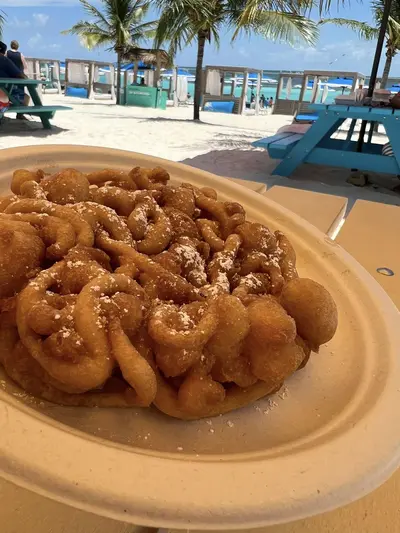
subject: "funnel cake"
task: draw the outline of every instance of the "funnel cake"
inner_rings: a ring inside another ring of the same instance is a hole
[[[337,328],[337,309],[329,292],[315,281],[300,278],[296,268],[296,252],[285,234],[248,220],[240,203],[219,201],[216,190],[185,184],[169,186],[169,174],[161,168],[147,169],[136,167],[129,172],[107,169],[87,174],[67,168],[51,176],[41,171],[17,170],[11,180],[12,195],[0,199],[0,362],[9,376],[23,389],[36,396],[61,405],[109,407],[154,406],[167,415],[187,420],[219,415],[244,406],[278,390],[287,378],[306,365],[312,352],[331,339]]]

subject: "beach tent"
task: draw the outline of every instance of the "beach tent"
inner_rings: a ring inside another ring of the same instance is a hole
[[[273,114],[296,115],[300,113],[307,113],[309,104],[316,103],[319,98],[319,89],[323,87],[328,86],[328,90],[349,90],[354,91],[359,85],[364,83],[365,79],[364,75],[356,72],[314,71],[306,71],[302,72],[280,72]],[[290,80],[301,79],[299,99],[289,99],[284,94],[285,83],[290,85],[289,95],[291,91]],[[311,88],[311,97],[307,96]]]
[[[177,67],[170,69],[162,69],[161,74],[161,79],[169,81],[169,84],[167,89],[169,99],[173,100],[174,107],[176,107],[183,103],[187,103],[188,100],[189,88],[188,84],[195,81],[195,76],[186,69]]]
[[[245,67],[206,66],[202,81],[202,106],[203,110],[213,110],[213,104],[217,104],[218,110],[224,109],[235,114],[243,114],[251,104],[247,100],[248,88],[250,84],[250,76],[255,83],[256,92],[254,96],[254,106],[255,114],[259,114],[260,104],[260,96],[261,88],[262,70]],[[235,94],[236,84],[238,74],[243,76],[242,90],[239,98]],[[230,76],[232,81],[232,87],[229,95],[224,93],[225,76]],[[216,87],[219,83],[219,88]]]
[[[28,71],[25,73],[29,78],[43,81],[43,85],[37,87],[39,92],[41,92],[43,87],[47,92],[51,92],[59,94],[62,92],[61,85],[61,70],[60,61],[52,59],[33,58],[29,57],[26,60],[28,67]]]
[[[65,64],[65,95],[70,96],[77,95],[91,99],[99,95],[106,95],[113,99],[115,98],[115,84],[114,65],[109,63],[85,60],[70,59],[66,59]],[[77,89],[80,90],[77,94]]]

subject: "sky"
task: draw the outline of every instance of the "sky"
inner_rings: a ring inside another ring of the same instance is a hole
[[[225,30],[221,35],[221,44],[218,50],[212,45],[207,45],[204,65],[244,66],[269,70],[300,70],[309,69],[355,71],[368,75],[371,69],[376,42],[364,42],[351,30],[330,25],[321,26],[319,41],[315,48],[305,45],[299,45],[293,48],[285,44],[275,43],[258,36],[242,37],[231,43],[231,34]],[[27,56],[60,59],[73,58],[115,61],[115,55],[102,49],[89,52],[81,46],[77,37],[61,35],[61,31],[69,28],[79,20],[87,18],[79,4],[79,0],[0,0],[1,7],[8,17],[3,33],[3,40],[8,43],[12,39],[17,39],[20,43],[21,51]],[[341,7],[338,13],[334,8],[330,15],[359,20],[373,23],[369,0],[361,2],[350,0],[351,6]],[[176,59],[176,64],[182,66],[195,66],[196,47],[188,47],[180,52]],[[400,55],[395,58],[391,72],[393,76],[400,76]],[[158,18],[154,12],[149,15],[152,20]],[[319,19],[316,12],[314,19]],[[381,72],[384,64],[382,59]]]

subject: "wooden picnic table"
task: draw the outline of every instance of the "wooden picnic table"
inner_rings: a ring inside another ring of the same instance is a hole
[[[273,174],[284,176],[290,176],[301,163],[311,163],[345,168],[400,175],[400,110],[395,110],[391,108],[377,108],[362,106],[312,104],[308,107],[318,114],[318,118],[304,135],[289,133],[281,134],[254,142],[254,146],[267,148],[271,157],[283,159],[274,170]],[[382,155],[382,144],[373,143],[373,126],[378,123],[383,125],[394,152],[394,157]],[[361,152],[357,152],[357,141],[352,139],[357,120],[364,120],[370,125],[367,142],[365,142]],[[351,124],[345,139],[337,139],[332,137],[347,119],[351,119]]]
[[[400,247],[393,245],[399,241],[396,229],[400,227],[400,207],[371,202],[357,201],[347,218],[336,239],[351,254],[379,281],[398,306],[400,306]],[[104,518],[52,501],[0,479],[0,521],[3,533],[19,533],[24,530],[33,533],[146,533],[149,529]],[[334,511],[291,523],[250,530],[240,530],[244,533],[397,533],[400,522],[400,469],[383,485],[372,493],[354,503]],[[335,234],[343,221],[346,199],[326,194],[275,186],[265,192],[256,183],[242,180],[232,180],[251,189],[256,190],[298,214],[327,234],[335,227]],[[388,277],[379,275],[375,269],[384,266],[392,270],[395,275]],[[193,530],[189,533],[207,533]]]
[[[13,78],[0,78],[0,89],[7,94],[12,106],[5,111],[7,113],[13,112],[11,113],[25,114],[39,116],[41,120],[44,129],[51,129],[51,125],[50,120],[54,115],[56,111],[70,110],[72,108],[65,106],[47,106],[43,105],[37,88],[42,84],[41,80]],[[24,106],[12,93],[13,87],[20,87],[23,89],[27,88],[34,106]]]

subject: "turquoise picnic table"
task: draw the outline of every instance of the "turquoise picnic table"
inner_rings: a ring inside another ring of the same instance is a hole
[[[301,163],[309,163],[384,173],[400,175],[400,110],[395,110],[391,108],[377,108],[361,106],[311,104],[309,108],[318,114],[318,119],[304,135],[287,132],[256,141],[253,146],[267,149],[271,158],[283,159],[272,173],[283,176],[290,176]],[[383,124],[393,151],[393,156],[382,156],[382,144],[374,143],[373,138],[374,124]],[[357,120],[363,120],[370,124],[367,141],[363,144],[361,152],[357,150],[358,143],[352,139]],[[351,124],[345,139],[331,138],[347,119],[351,119]]]
[[[39,80],[14,78],[0,78],[0,89],[5,93],[6,93],[12,105],[3,113],[13,113],[33,115],[40,117],[44,129],[51,129],[50,119],[53,118],[56,111],[70,110],[70,107],[55,105],[57,106],[44,106],[37,90],[37,86],[41,85],[43,81]],[[33,104],[33,106],[24,106],[19,101],[12,93],[12,89],[17,86],[23,88],[27,88]]]

